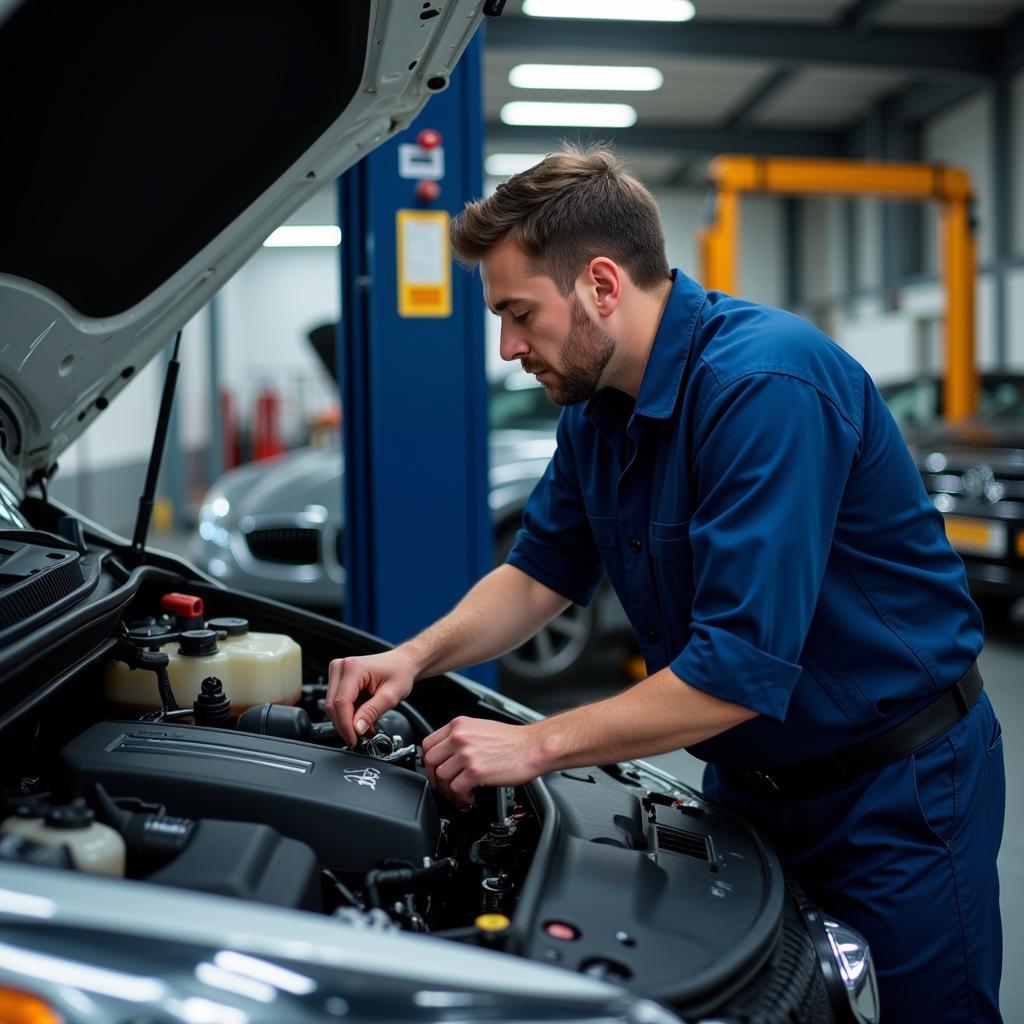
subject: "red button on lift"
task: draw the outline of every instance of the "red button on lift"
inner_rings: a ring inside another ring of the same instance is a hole
[[[438,148],[442,143],[442,134],[434,129],[423,129],[418,133],[416,141],[417,145],[423,149],[431,149]]]
[[[418,182],[415,189],[415,193],[418,200],[423,203],[430,203],[435,202],[440,198],[441,192],[440,186],[436,180],[425,179]],[[443,141],[441,133],[434,129],[423,129],[417,134],[416,143],[422,150],[431,150],[439,148]]]
[[[416,186],[415,191],[418,200],[425,203],[434,202],[440,197],[441,191],[439,184],[433,180],[425,179],[419,181]]]
[[[545,924],[545,931],[550,938],[562,941],[574,941],[579,938],[579,931],[572,925],[562,922],[556,922]]]

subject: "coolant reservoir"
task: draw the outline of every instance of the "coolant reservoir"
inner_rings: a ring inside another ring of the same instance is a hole
[[[268,703],[295,705],[301,696],[301,648],[291,637],[281,634],[250,631],[248,622],[245,618],[226,617],[208,620],[207,626],[218,634],[220,651],[227,657],[227,676],[221,676],[225,691],[231,702],[231,713],[237,716],[252,706]]]
[[[75,867],[84,872],[115,877],[124,877],[126,851],[124,839],[113,828],[95,821],[92,810],[81,801],[69,805],[50,807],[45,817],[18,813],[6,819],[0,826],[0,832],[21,836],[41,844],[68,847]]]
[[[231,705],[231,715],[236,716],[253,706],[264,703],[295,704],[301,695],[301,649],[293,639],[283,634],[251,632],[245,619],[211,619],[208,629],[182,632],[178,638],[157,648],[169,658],[167,672],[176,701],[180,707],[190,707],[200,692],[203,679],[212,676],[219,678]],[[161,705],[155,673],[145,669],[132,669],[117,660],[107,664],[106,695],[109,701],[129,713],[160,709]]]

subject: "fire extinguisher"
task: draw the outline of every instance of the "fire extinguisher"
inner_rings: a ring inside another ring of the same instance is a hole
[[[271,387],[263,387],[256,397],[253,437],[253,457],[257,460],[281,454],[284,450],[280,433],[280,420],[281,402],[276,392]]]

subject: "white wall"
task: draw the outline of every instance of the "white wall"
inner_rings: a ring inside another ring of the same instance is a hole
[[[265,248],[256,253],[219,294],[218,311],[222,339],[221,358],[222,386],[230,390],[240,411],[251,410],[258,392],[269,385],[283,398],[284,427],[289,433],[298,429],[299,421],[337,402],[337,389],[307,340],[307,332],[322,323],[338,321],[340,305],[339,249],[335,248]]]
[[[1008,313],[1007,360],[1008,366],[1018,370],[1024,370],[1024,266],[1013,268],[1007,276],[1008,300]]]
[[[922,135],[923,157],[925,161],[942,163],[964,168],[970,173],[978,200],[976,208],[978,253],[979,262],[986,265],[994,259],[993,224],[997,213],[993,205],[991,148],[992,106],[990,94],[983,93],[961,103],[932,119],[925,126]],[[938,267],[936,233],[928,229],[925,236],[926,271],[936,273]]]
[[[905,315],[885,313],[879,297],[861,299],[852,315],[841,313],[837,314],[835,337],[868,371],[877,384],[914,375],[918,370],[915,361],[912,324]]]
[[[880,207],[879,201],[871,199],[860,199],[856,201],[857,207],[857,261],[856,280],[858,290],[869,291],[879,290],[883,286],[880,254],[882,237]]]

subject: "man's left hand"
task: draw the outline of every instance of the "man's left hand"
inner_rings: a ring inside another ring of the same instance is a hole
[[[530,781],[544,772],[540,759],[539,737],[530,725],[510,725],[487,720],[458,717],[424,739],[422,746],[424,764],[430,784],[460,807],[473,805],[475,788],[479,786],[514,786]]]

